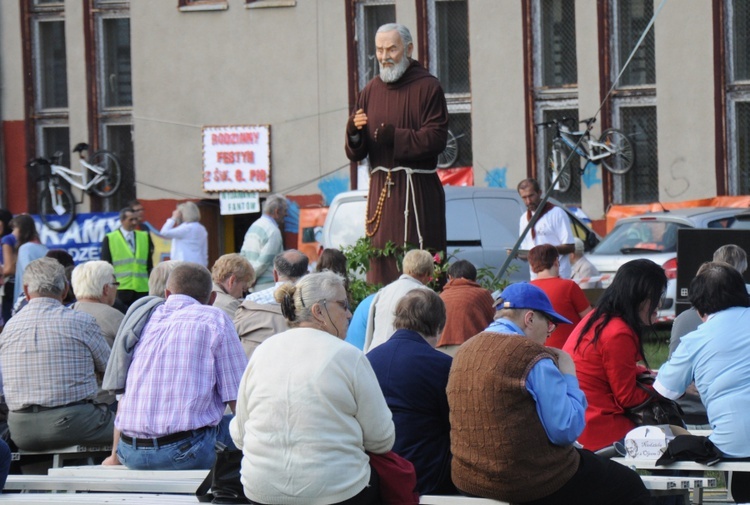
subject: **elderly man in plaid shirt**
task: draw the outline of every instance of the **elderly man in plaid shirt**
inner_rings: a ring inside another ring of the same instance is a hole
[[[167,301],[154,310],[134,350],[115,424],[121,434],[117,448],[117,455],[122,463],[131,469],[209,469],[215,460],[214,445],[218,441],[234,449],[228,428],[232,416],[223,416],[227,404],[234,413],[238,388],[247,360],[232,322],[223,311],[210,305],[213,299],[211,274],[204,266],[187,262],[176,267],[169,276],[166,289]]]
[[[75,444],[108,444],[112,437],[114,416],[107,405],[93,403],[98,390],[95,372],[104,373],[110,351],[94,318],[88,314],[66,308],[61,302],[68,290],[63,265],[51,258],[39,258],[28,265],[23,276],[23,289],[29,299],[29,304],[8,322],[0,340],[0,365],[2,369],[4,391],[9,410],[8,422],[12,438],[19,448],[32,451],[50,450]]]

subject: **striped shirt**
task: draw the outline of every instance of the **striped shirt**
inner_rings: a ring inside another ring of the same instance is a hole
[[[283,251],[283,239],[278,225],[272,217],[264,214],[254,222],[246,232],[240,253],[252,263],[256,276],[256,287],[264,287],[273,284],[273,261],[275,256]]]
[[[4,393],[10,410],[18,410],[33,405],[53,407],[95,397],[98,390],[95,371],[104,372],[109,358],[110,350],[94,318],[88,314],[69,309],[53,298],[38,297],[31,299],[21,311],[9,320],[0,339],[0,364],[3,374]]]
[[[265,305],[273,304],[278,305],[278,303],[275,299],[274,295],[277,288],[289,281],[281,281],[275,283],[272,287],[259,291],[248,294],[245,299],[254,302],[258,304]]]
[[[225,409],[225,403],[236,400],[238,387],[248,361],[233,324],[224,312],[214,307],[203,305],[187,295],[171,294],[165,303],[155,310],[146,326],[134,351],[131,365],[128,372],[124,394],[119,403],[115,426],[128,436],[151,438],[219,424]]]

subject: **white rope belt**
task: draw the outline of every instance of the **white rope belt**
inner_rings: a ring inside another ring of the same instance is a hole
[[[424,245],[424,241],[421,233],[418,210],[416,202],[414,185],[412,179],[412,174],[432,174],[436,173],[437,169],[416,169],[408,167],[395,167],[390,169],[380,166],[372,168],[372,172],[382,171],[387,173],[401,171],[406,172],[406,201],[404,213],[404,245],[406,245],[408,236],[409,203],[411,203],[415,216],[415,220],[417,228],[417,232],[419,243],[419,248],[423,249]]]

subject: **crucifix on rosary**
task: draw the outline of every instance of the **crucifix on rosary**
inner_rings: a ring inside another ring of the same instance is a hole
[[[389,170],[386,180],[385,184],[387,188],[387,198],[390,198],[391,194],[391,186],[393,186],[396,184],[392,181],[390,172]]]

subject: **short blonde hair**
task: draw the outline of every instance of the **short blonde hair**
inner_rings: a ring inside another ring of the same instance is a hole
[[[417,276],[423,276],[433,274],[434,262],[432,255],[428,251],[424,250],[413,249],[407,252],[403,259],[403,272],[408,275]]]
[[[100,299],[103,295],[104,286],[112,282],[115,278],[113,265],[105,261],[90,261],[76,266],[72,273],[71,283],[76,298],[81,299],[87,298],[94,299]]]
[[[187,201],[177,205],[177,209],[181,212],[183,221],[186,222],[195,222],[200,221],[201,216],[200,211],[198,207],[193,201]]]
[[[255,272],[250,262],[243,256],[237,253],[232,253],[223,255],[217,259],[212,268],[211,272],[213,282],[219,284],[229,279],[233,274],[239,281],[246,281],[251,285],[255,279]]]

